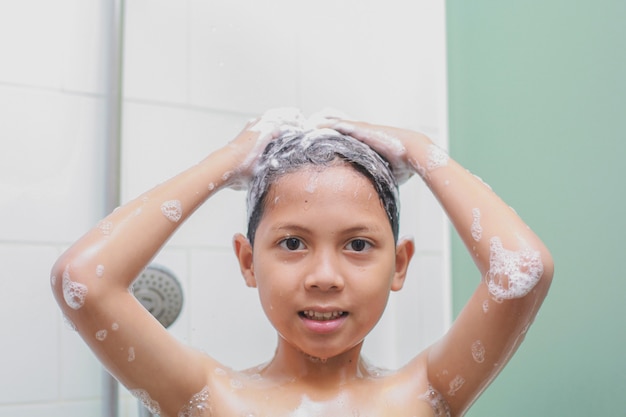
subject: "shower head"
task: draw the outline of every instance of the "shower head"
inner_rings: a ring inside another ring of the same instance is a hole
[[[168,327],[176,320],[182,309],[183,299],[182,289],[174,274],[164,267],[159,265],[152,264],[147,267],[135,280],[131,286],[131,291],[140,303],[166,328]]]

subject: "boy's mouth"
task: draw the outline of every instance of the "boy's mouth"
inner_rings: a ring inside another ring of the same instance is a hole
[[[307,319],[319,321],[325,321],[337,319],[344,316],[349,313],[342,311],[335,311],[321,312],[310,310],[300,311],[299,314],[300,316]]]

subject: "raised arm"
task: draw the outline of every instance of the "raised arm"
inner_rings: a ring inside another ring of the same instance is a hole
[[[199,163],[115,210],[75,243],[61,256],[53,267],[51,281],[55,297],[64,314],[109,371],[145,403],[162,415],[177,415],[178,410],[206,385],[211,359],[179,343],[139,303],[129,291],[131,283],[184,221],[213,194],[224,187],[237,187],[247,181],[255,158],[272,136],[272,124],[257,120],[248,125],[231,143],[211,154]]]
[[[521,342],[548,291],[553,274],[553,263],[550,253],[541,241],[510,207],[505,203],[481,180],[459,165],[425,135],[405,130],[337,120],[331,126],[365,142],[389,159],[400,183],[414,173],[419,174],[439,201],[471,255],[482,277],[474,293],[446,335],[431,347],[428,354],[428,376],[430,384],[446,399],[452,416],[462,415],[508,361]]]

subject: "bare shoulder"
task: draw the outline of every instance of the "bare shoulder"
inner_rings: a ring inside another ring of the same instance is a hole
[[[407,402],[411,399],[415,401],[414,409],[421,410],[414,415],[421,416],[446,417],[451,417],[450,408],[444,396],[437,391],[432,385],[428,375],[428,358],[430,351],[429,347],[396,372],[390,382],[392,385],[391,389],[395,389],[401,391],[406,390]]]
[[[365,376],[336,383],[313,382],[298,378],[271,378],[263,374],[264,365],[243,371],[236,371],[215,363],[211,365],[208,385],[200,396],[204,403],[200,405],[198,401],[190,402],[190,409],[196,411],[200,409],[206,410],[204,414],[188,414],[206,417],[210,416],[287,417],[317,415],[340,415],[353,416],[382,415],[392,417],[446,417],[446,407],[428,384],[424,357],[419,356],[404,367],[396,371],[388,371],[369,366]]]

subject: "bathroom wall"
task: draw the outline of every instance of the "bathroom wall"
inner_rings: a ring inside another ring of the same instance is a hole
[[[551,290],[518,353],[467,415],[520,417],[533,416],[626,416],[626,361],[624,357],[626,314],[624,268],[625,203],[626,107],[626,1],[611,0],[496,2],[487,0],[467,1],[449,0],[447,4],[450,110],[450,147],[452,155],[491,185],[527,222],[550,247],[555,263],[555,274]],[[452,247],[454,311],[458,312],[480,278],[473,273],[472,261],[456,238]]]
[[[0,312],[3,319],[0,364],[0,416],[76,416],[99,415],[99,367],[77,336],[65,328],[49,288],[49,271],[55,259],[68,244],[93,225],[102,214],[103,198],[102,142],[104,99],[104,51],[103,2],[79,0],[27,1],[0,3],[0,157],[0,262],[3,278],[0,282]]]
[[[297,106],[307,115],[326,107],[335,107],[357,118],[427,131],[443,148],[447,146],[447,120],[444,9],[440,1],[290,1],[130,0],[126,2],[121,198],[124,202],[189,166],[234,137],[247,120],[274,106]],[[65,327],[49,290],[49,269],[58,255],[104,215],[105,61],[105,0],[27,0],[0,4],[0,139],[0,261],[6,276],[0,283],[0,311],[5,318],[0,367],[0,416],[94,416],[100,413],[102,369],[76,334]],[[244,287],[230,245],[233,233],[245,230],[244,193],[226,190],[204,205],[179,231],[153,261],[172,270],[180,280],[186,296],[183,311],[170,330],[175,336],[238,369],[268,360],[277,338],[260,309],[254,290]],[[443,332],[450,319],[446,222],[436,202],[416,177],[403,186],[401,233],[415,236],[417,251],[405,289],[392,295],[387,313],[366,344],[365,353],[374,363],[393,367],[401,364]],[[120,415],[136,416],[137,402],[121,389]]]

